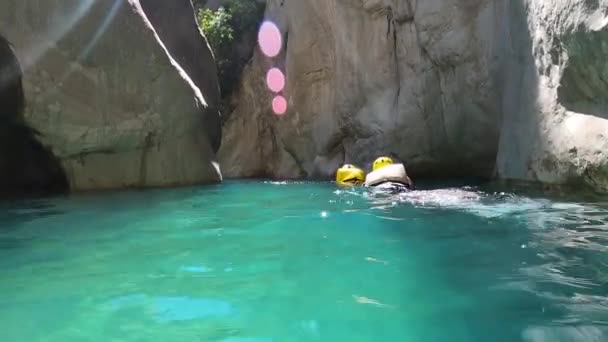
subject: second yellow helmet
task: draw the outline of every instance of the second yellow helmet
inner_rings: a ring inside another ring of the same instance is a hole
[[[346,164],[336,171],[336,183],[343,185],[359,185],[364,183],[365,179],[365,172],[357,167],[350,164]]]
[[[391,158],[387,157],[378,157],[373,163],[373,171],[375,171],[384,167],[388,165],[390,165],[394,164],[393,160]]]

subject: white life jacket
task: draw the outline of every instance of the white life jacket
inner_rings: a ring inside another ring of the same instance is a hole
[[[365,186],[375,186],[387,182],[393,182],[400,183],[405,185],[409,185],[409,180],[405,168],[403,164],[392,164],[383,167],[379,169],[368,174],[365,181]]]

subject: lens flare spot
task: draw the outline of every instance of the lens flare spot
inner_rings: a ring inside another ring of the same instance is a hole
[[[272,91],[276,93],[282,91],[285,85],[285,77],[283,73],[277,68],[273,68],[268,71],[266,79],[268,88]]]
[[[281,49],[282,41],[281,33],[276,25],[271,22],[267,21],[262,24],[258,33],[258,42],[261,50],[266,56],[270,57],[274,57],[278,55]]]
[[[287,103],[286,99],[282,96],[277,96],[273,99],[272,103],[272,107],[275,114],[280,115],[284,114],[286,112],[287,108]]]

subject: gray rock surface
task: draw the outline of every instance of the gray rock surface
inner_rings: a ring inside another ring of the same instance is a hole
[[[215,153],[220,143],[219,90],[214,61],[208,45],[196,25],[191,3],[187,0],[160,1],[153,0],[104,1],[100,0],[9,0],[0,2],[0,34],[12,44],[23,71],[23,85],[26,103],[25,122],[40,133],[39,139],[60,160],[72,189],[80,190],[173,185],[220,181],[222,177],[215,163]]]
[[[25,124],[23,116],[25,105],[22,82],[22,71],[14,51],[7,40],[0,36],[0,197],[12,196],[56,194],[65,191],[68,186],[68,182],[60,164],[53,154],[38,141],[36,132]]]
[[[257,53],[243,80],[240,93],[234,101],[237,106],[224,129],[225,139],[219,153],[225,176],[267,175],[278,178],[313,177],[329,177],[341,163],[348,162],[367,167],[377,155],[391,154],[405,162],[412,175],[489,175],[493,172],[500,128],[500,88],[497,84],[503,47],[499,42],[504,34],[505,8],[495,1],[485,0],[401,1],[350,1],[328,0],[280,1],[268,0],[267,18],[277,23],[286,38],[285,52],[273,61]],[[264,86],[264,73],[271,66],[280,66],[287,74],[286,96],[289,106],[288,112],[280,117],[272,115],[270,109],[271,94]]]
[[[268,0],[266,17],[278,24],[285,38],[285,51],[276,58],[270,60],[257,52],[245,73],[239,94],[234,98],[236,107],[224,128],[225,137],[219,156],[226,177],[267,175],[276,178],[329,177],[340,164],[348,162],[369,168],[369,163],[379,154],[391,154],[405,162],[409,172],[415,176],[442,175],[493,175],[507,179],[536,180],[549,183],[585,182],[600,190],[608,190],[608,118],[607,19],[607,1],[543,0],[312,0],[291,1]],[[264,85],[264,73],[271,66],[281,67],[287,73],[287,87],[284,93],[289,103],[288,113],[279,117],[273,115],[270,107],[271,95]]]
[[[571,0],[559,1],[525,0],[526,12],[512,15],[513,43],[513,55],[507,68],[512,76],[507,82],[504,103],[504,116],[497,165],[498,177],[505,178],[535,180],[547,183],[583,183],[602,191],[608,191],[608,62],[608,0],[582,1]]]

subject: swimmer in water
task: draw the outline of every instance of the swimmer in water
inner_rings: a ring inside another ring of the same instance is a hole
[[[365,181],[365,172],[361,169],[351,164],[346,164],[339,168],[336,172],[336,182],[341,185],[346,186],[352,186],[363,185]]]
[[[410,191],[414,188],[413,183],[407,174],[403,164],[396,164],[390,157],[378,157],[373,163],[373,171],[366,176],[365,185],[371,187],[392,193],[396,193]]]
[[[337,170],[336,175],[336,182],[341,185],[346,186],[351,186],[364,185],[368,187],[381,190],[384,192],[396,193],[413,190],[413,183],[405,171],[403,164],[396,164],[390,157],[379,157],[373,163],[372,172],[366,175],[363,170],[351,164],[346,164]]]

